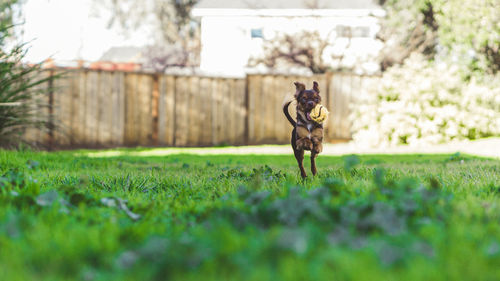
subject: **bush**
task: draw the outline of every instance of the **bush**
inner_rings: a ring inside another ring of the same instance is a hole
[[[458,67],[446,63],[428,62],[418,55],[412,55],[403,65],[389,69],[374,88],[374,92],[361,98],[359,106],[355,108],[351,117],[353,122],[353,140],[374,145],[388,145],[405,144],[416,145],[424,143],[440,143],[454,140],[475,139],[483,137],[500,135],[500,75],[479,78],[471,77],[468,82],[462,77],[463,72]]]
[[[42,103],[40,97],[48,93],[49,89],[45,87],[38,86],[46,82],[51,78],[43,77],[40,65],[35,65],[31,66],[21,63],[26,53],[24,49],[25,44],[18,44],[9,50],[5,46],[6,40],[11,34],[12,25],[7,24],[1,19],[0,30],[0,147],[8,147],[17,145],[21,140],[24,133],[27,128],[32,127],[45,128],[49,127],[49,122],[50,118],[46,115],[42,115],[40,111],[46,104]],[[5,6],[0,6],[3,10]]]

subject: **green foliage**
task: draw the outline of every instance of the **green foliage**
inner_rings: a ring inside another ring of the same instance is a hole
[[[11,36],[12,24],[12,7],[18,1],[5,1],[0,4],[0,110],[0,146],[6,147],[15,146],[21,141],[23,133],[27,128],[32,127],[44,128],[49,126],[49,117],[39,112],[47,105],[41,99],[49,90],[47,86],[43,87],[39,86],[51,79],[43,75],[40,65],[29,66],[23,63],[23,59],[26,53],[24,44],[18,44],[9,49],[5,47],[6,39]]]
[[[436,18],[439,24],[439,43],[449,50],[450,54],[458,56],[457,61],[465,61],[474,70],[489,73],[495,73],[500,71],[500,3],[496,0],[437,0],[431,1],[438,11]]]
[[[468,81],[462,78],[463,71],[457,67],[442,63],[427,62],[421,57],[415,55],[406,61],[404,65],[395,67],[385,72],[378,85],[374,86],[374,93],[359,100],[361,105],[355,109],[352,117],[353,123],[353,136],[354,140],[374,145],[382,145],[440,143],[452,140],[475,139],[484,137],[500,135],[500,76],[486,76],[481,79],[474,77]]]
[[[496,280],[500,275],[497,265],[500,260],[500,229],[498,225],[500,200],[500,161],[479,159],[464,155],[423,155],[318,157],[319,175],[304,182],[300,178],[293,156],[209,156],[175,155],[164,157],[133,157],[125,149],[122,156],[107,158],[88,158],[85,151],[48,153],[0,151],[0,276],[7,280],[63,280],[70,279],[103,280],[423,280],[474,279],[478,276],[490,280]]]
[[[416,1],[404,0],[381,1],[388,14],[383,21],[383,27],[380,37],[388,43],[382,65],[389,66],[395,63],[400,64],[414,52],[422,53],[432,60],[436,55],[441,59],[450,57],[455,64],[466,65],[473,72],[493,74],[500,70],[500,13],[500,6],[497,0],[420,0]]]
[[[17,3],[21,1],[17,0],[2,0],[0,3],[0,48],[4,46],[5,42],[5,39],[11,36],[12,29],[11,28],[14,24],[14,8]]]

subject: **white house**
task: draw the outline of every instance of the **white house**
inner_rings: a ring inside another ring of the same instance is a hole
[[[271,40],[281,33],[294,34],[300,31],[316,31],[331,44],[324,53],[323,60],[330,62],[335,67],[337,62],[332,59],[332,55],[343,53],[342,66],[352,67],[356,63],[361,61],[362,71],[374,72],[379,66],[369,60],[375,56],[383,45],[374,38],[379,29],[379,18],[385,15],[385,11],[371,0],[262,0],[201,0],[193,10],[193,16],[201,18],[201,56],[200,69],[205,72],[228,75],[241,75],[255,70],[248,67],[249,58],[259,56],[262,52],[262,45],[264,40]]]

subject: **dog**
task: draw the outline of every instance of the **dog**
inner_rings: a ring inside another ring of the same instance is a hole
[[[311,171],[314,177],[317,173],[317,169],[315,159],[319,153],[321,153],[323,148],[322,144],[323,138],[323,125],[313,121],[310,116],[311,111],[316,105],[321,103],[321,97],[318,83],[314,80],[312,89],[308,90],[305,89],[305,85],[299,82],[294,82],[296,89],[294,97],[297,102],[296,111],[297,112],[296,121],[291,117],[288,108],[293,101],[293,100],[285,102],[283,106],[283,112],[288,120],[294,128],[291,134],[291,144],[303,179],[307,177],[303,164],[305,150],[311,151]]]

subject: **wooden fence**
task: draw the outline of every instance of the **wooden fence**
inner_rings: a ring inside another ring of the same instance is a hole
[[[63,78],[55,79],[45,86],[54,88],[47,97],[57,128],[49,131],[30,130],[25,134],[28,141],[39,142],[56,147],[105,147],[128,146],[207,146],[225,144],[236,145],[274,143],[287,143],[290,137],[291,127],[282,112],[282,106],[285,96],[290,96],[295,92],[293,81],[303,81],[309,89],[314,79],[319,82],[324,104],[331,112],[325,131],[326,141],[350,138],[350,128],[349,113],[355,97],[363,94],[370,80],[375,78],[348,74],[332,73],[320,76],[308,77],[273,75],[250,75],[243,79],[190,76],[178,76],[155,74],[82,70],[65,71]],[[49,75],[57,74],[63,70],[51,70]]]

